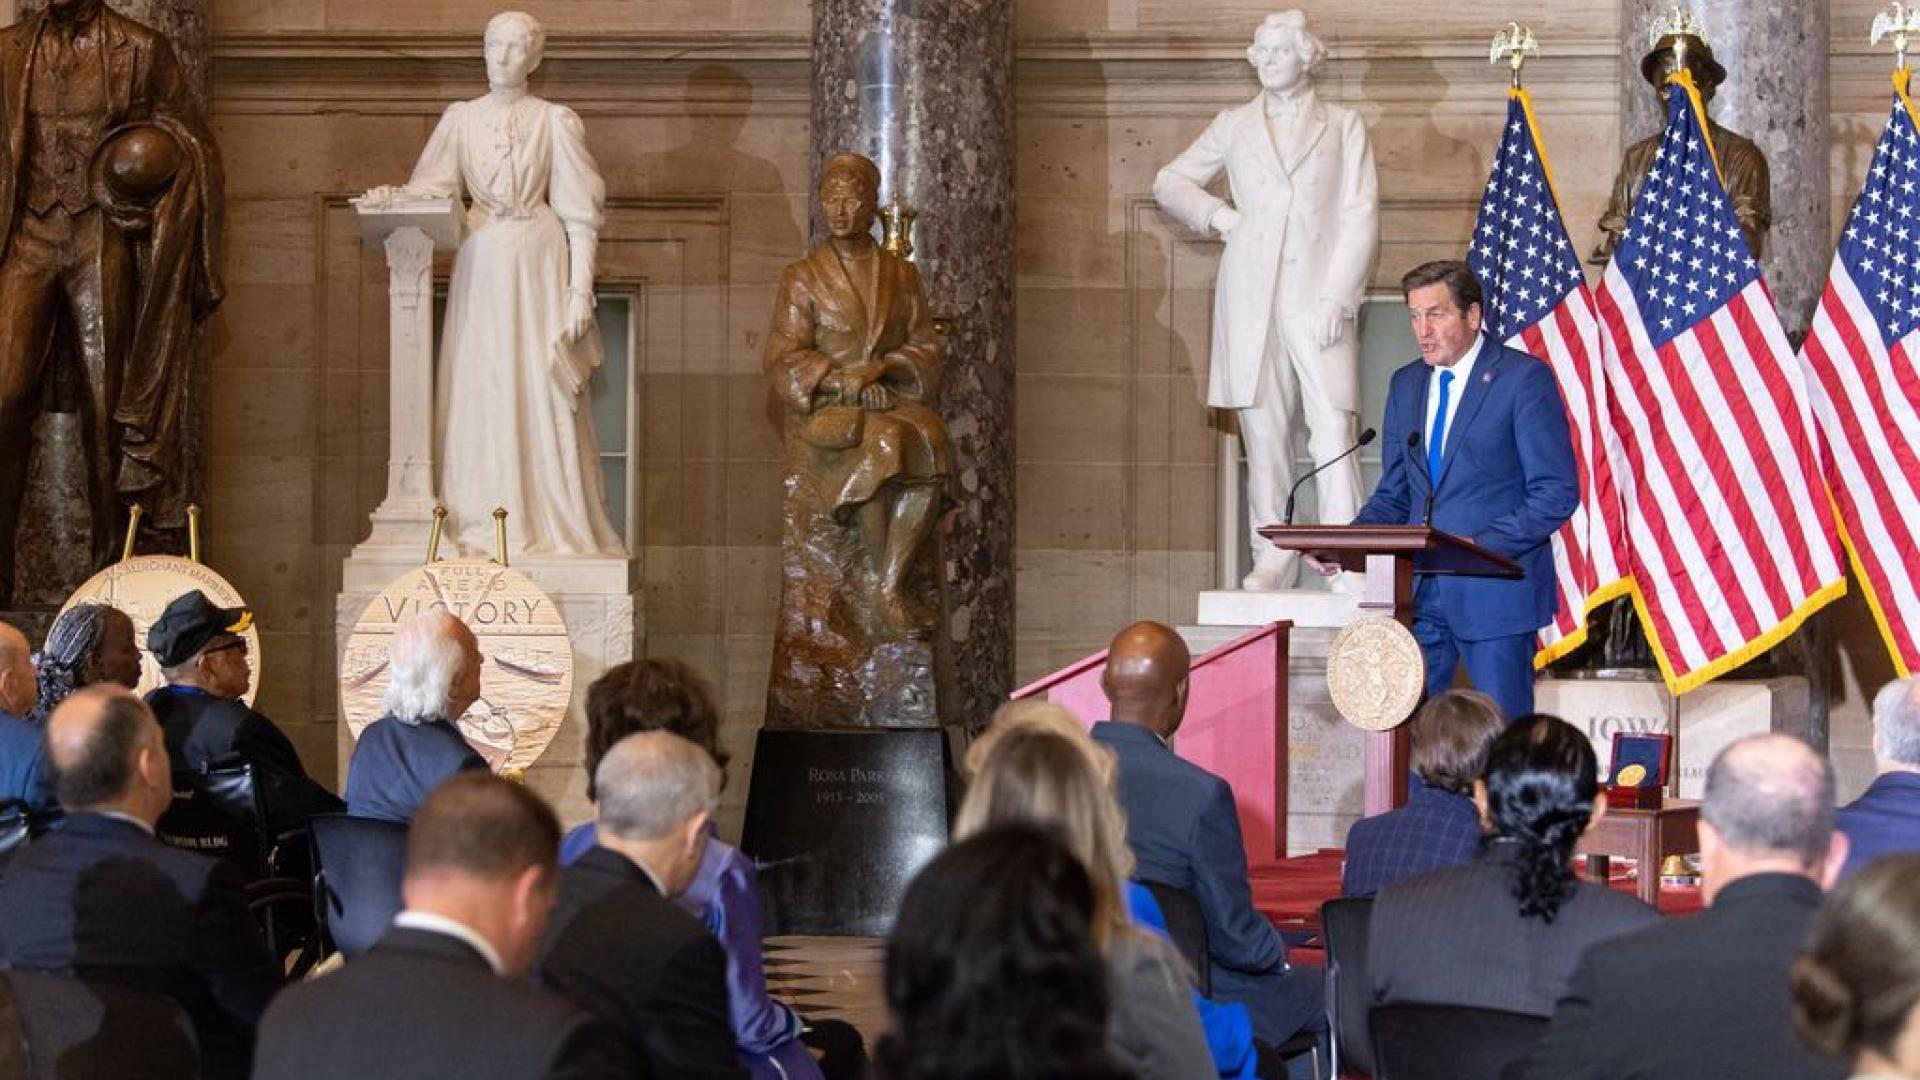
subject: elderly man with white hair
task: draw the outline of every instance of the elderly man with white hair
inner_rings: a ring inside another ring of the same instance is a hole
[[[746,1080],[730,1028],[724,950],[703,924],[672,902],[691,883],[700,864],[721,787],[721,771],[711,755],[698,744],[669,732],[653,731],[628,735],[606,753],[595,772],[597,844],[561,873],[559,898],[548,928],[539,971],[540,983],[617,1027],[632,1054],[646,1063],[645,1075],[683,1080]]]
[[[1892,680],[1876,694],[1873,704],[1873,746],[1877,775],[1865,793],[1838,812],[1837,825],[1851,843],[1850,853],[1841,875],[1846,876],[1881,855],[1920,850],[1920,676]]]
[[[457,720],[479,698],[482,657],[474,634],[460,619],[448,611],[435,608],[403,622],[393,637],[389,660],[390,679],[383,703],[387,714],[362,731],[349,766],[346,793],[349,815],[406,823],[438,784],[460,771],[486,769],[486,763],[458,731]]]

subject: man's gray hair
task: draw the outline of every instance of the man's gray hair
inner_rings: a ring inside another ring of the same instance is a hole
[[[1311,72],[1326,58],[1327,50],[1323,42],[1306,27],[1306,15],[1296,8],[1268,15],[1255,31],[1255,42],[1263,35],[1285,35],[1289,37],[1305,71]]]
[[[1908,766],[1920,767],[1920,677],[1908,677],[1891,681],[1877,693],[1873,701],[1872,717],[1879,753],[1887,760]]]
[[[666,731],[636,732],[616,743],[603,758],[594,776],[599,827],[626,841],[647,841],[665,838],[700,812],[711,815],[717,807],[723,775],[714,759],[698,744]]]
[[[1801,740],[1783,735],[1760,733],[1733,742],[1716,757],[1707,771],[1701,814],[1733,849],[1749,855],[1788,855],[1798,858],[1800,865],[1811,870],[1819,866],[1828,854],[1835,822],[1835,777],[1830,764]]]
[[[457,616],[440,607],[419,613],[400,625],[393,636],[389,654],[389,682],[383,698],[383,710],[401,722],[415,724],[432,719],[457,720],[447,714],[453,684],[467,658],[464,637],[456,628],[463,626]]]

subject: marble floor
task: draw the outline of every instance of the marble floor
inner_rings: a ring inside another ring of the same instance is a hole
[[[765,939],[765,965],[767,986],[773,997],[788,1003],[809,1019],[840,1019],[860,1030],[870,1050],[884,1029],[886,1018],[882,974],[885,941],[881,938],[778,936]]]

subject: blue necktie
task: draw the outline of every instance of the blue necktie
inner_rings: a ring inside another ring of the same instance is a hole
[[[1455,376],[1452,371],[1442,370],[1439,375],[1440,385],[1438,403],[1428,443],[1428,475],[1430,483],[1437,483],[1442,461],[1447,428],[1447,418],[1450,401],[1450,387]]]

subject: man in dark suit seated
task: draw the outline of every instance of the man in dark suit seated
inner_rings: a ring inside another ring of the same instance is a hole
[[[1849,854],[1841,876],[1849,874],[1880,855],[1920,850],[1920,677],[1908,677],[1891,682],[1875,695],[1873,711],[1873,748],[1878,774],[1865,793],[1838,812],[1837,826],[1849,841]]]
[[[37,685],[28,638],[14,627],[0,621],[0,799],[20,799],[37,815],[57,814],[59,808],[44,763],[43,743],[39,731],[25,718],[37,700]]]
[[[699,921],[672,902],[697,872],[722,782],[719,768],[707,751],[689,740],[665,731],[632,734],[611,747],[596,770],[597,844],[562,872],[559,902],[544,945],[539,968],[540,982],[616,1027],[633,1055],[645,1061],[648,1075],[679,1080],[745,1080],[730,1029],[723,948]]]
[[[349,765],[345,792],[349,815],[406,823],[432,790],[457,772],[487,769],[486,761],[463,739],[456,722],[479,697],[482,658],[474,634],[458,617],[443,609],[432,609],[409,618],[394,634],[389,655],[390,681],[383,701],[388,714],[362,730]]]
[[[1472,800],[1473,785],[1485,765],[1488,746],[1508,723],[1491,697],[1476,691],[1453,688],[1429,700],[1411,720],[1412,768],[1422,782],[1411,790],[1406,804],[1389,812],[1356,821],[1349,831],[1342,888],[1345,896],[1371,896],[1392,883],[1433,870],[1470,863],[1479,852],[1482,833],[1478,810]]]
[[[1270,922],[1253,907],[1242,836],[1232,791],[1225,781],[1174,755],[1168,743],[1184,718],[1190,655],[1176,632],[1160,623],[1139,622],[1121,631],[1111,644],[1102,684],[1110,703],[1110,721],[1094,725],[1091,737],[1113,751],[1118,759],[1117,796],[1128,818],[1127,838],[1137,863],[1136,877],[1184,889],[1198,899],[1207,930],[1212,992],[1216,999],[1246,1004],[1257,1040],[1277,1047],[1305,1029],[1323,1033],[1326,1023],[1322,985],[1317,973],[1295,975],[1288,966],[1286,945]]]
[[[308,775],[292,743],[270,719],[241,701],[252,680],[244,633],[253,622],[249,608],[219,608],[202,592],[196,589],[173,600],[148,630],[148,650],[160,665],[168,684],[150,692],[146,699],[163,728],[169,754],[176,768],[198,771],[232,757],[253,765],[255,782],[271,833],[278,835],[303,829],[313,814],[340,812],[345,804]]]
[[[586,1014],[522,982],[554,904],[559,825],[550,809],[525,787],[483,773],[458,775],[437,788],[419,809],[409,831],[404,887],[405,909],[375,947],[337,972],[292,987],[275,1002],[262,1024],[253,1080],[366,1080],[370,1078],[460,1077],[464,1080],[594,1080],[637,1075],[612,1032]]]
[[[1705,913],[1660,924],[1598,945],[1585,952],[1524,1074],[1532,1080],[1696,1080],[1703,1077],[1739,1077],[1743,1080],[1827,1080],[1847,1075],[1843,1062],[1818,1058],[1794,1039],[1789,1009],[1788,971],[1822,899],[1822,888],[1833,881],[1846,856],[1847,840],[1833,831],[1834,778],[1829,763],[1804,744],[1785,735],[1758,735],[1732,743],[1708,768],[1699,828]]]
[[[238,873],[224,862],[168,847],[153,837],[154,826],[172,799],[171,767],[160,731],[146,705],[124,688],[97,685],[69,696],[47,721],[47,756],[59,800],[69,813],[63,823],[15,855],[0,885],[0,967],[63,971],[162,994],[177,1000],[194,1024],[207,1077],[245,1076],[255,1028],[282,976],[246,906]]]

